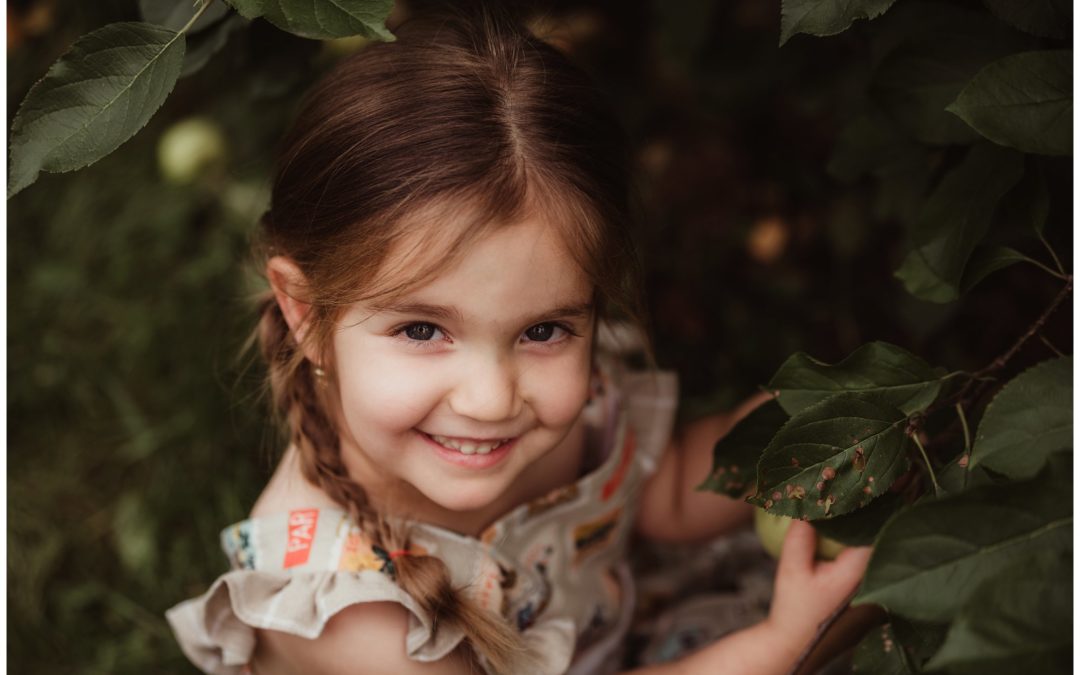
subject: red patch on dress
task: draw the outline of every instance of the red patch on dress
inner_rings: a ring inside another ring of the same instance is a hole
[[[636,444],[634,434],[628,428],[619,464],[612,475],[602,488],[601,497],[602,501],[606,501],[610,499],[618,488],[622,483],[630,466]]]
[[[286,569],[307,563],[309,558],[312,544],[315,535],[319,511],[318,509],[290,510],[288,520],[288,537],[283,565]]]

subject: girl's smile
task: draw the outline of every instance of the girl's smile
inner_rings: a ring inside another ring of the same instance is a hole
[[[405,499],[411,516],[429,522],[465,522],[462,512],[496,515],[532,496],[530,487],[581,455],[580,438],[567,439],[585,404],[589,389],[592,338],[595,326],[592,283],[564,247],[558,228],[544,220],[533,218],[497,229],[469,246],[462,256],[424,285],[385,305],[354,305],[342,316],[332,342],[343,457],[352,477],[376,499]]]
[[[484,442],[469,440],[448,439],[447,437],[429,435],[421,432],[421,436],[430,442],[440,457],[457,466],[473,469],[487,469],[501,462],[510,452],[516,438]]]

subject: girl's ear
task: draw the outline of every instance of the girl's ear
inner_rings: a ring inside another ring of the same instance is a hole
[[[305,357],[314,363],[319,364],[318,355],[311,345],[305,345],[304,340],[309,325],[307,321],[311,307],[310,303],[303,301],[307,287],[306,279],[303,273],[292,259],[282,256],[274,256],[268,260],[266,270],[267,277],[283,316],[298,345],[303,349]]]

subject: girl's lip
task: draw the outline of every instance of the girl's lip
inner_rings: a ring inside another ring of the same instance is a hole
[[[478,454],[466,455],[460,452],[445,447],[437,442],[424,432],[418,432],[425,442],[434,449],[441,458],[457,466],[469,469],[486,469],[501,463],[509,454],[511,450],[516,444],[518,437],[512,437],[486,454]]]

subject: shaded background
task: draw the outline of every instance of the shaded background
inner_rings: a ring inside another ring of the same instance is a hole
[[[8,477],[8,659],[15,673],[192,672],[162,618],[165,608],[201,592],[227,566],[216,540],[222,526],[245,517],[281,447],[259,394],[263,372],[242,349],[255,320],[249,298],[261,285],[250,264],[250,235],[263,206],[272,151],[301,94],[317,74],[358,43],[302,41],[259,21],[237,31],[204,70],[180,82],[162,109],[134,139],[100,163],[77,173],[44,176],[8,204]],[[869,340],[888,340],[950,369],[977,369],[1005,350],[1048,303],[1059,283],[1025,265],[999,272],[958,304],[943,306],[915,301],[891,275],[905,254],[904,224],[926,196],[926,186],[891,177],[851,176],[843,183],[827,171],[839,134],[860,106],[879,59],[874,31],[889,31],[895,12],[829,39],[798,36],[779,49],[779,0],[651,1],[544,2],[532,25],[588,68],[607,91],[632,137],[642,215],[639,232],[659,363],[681,373],[686,417],[733,404],[765,382],[785,358],[798,349],[833,362]],[[139,19],[135,0],[17,0],[8,3],[8,124],[29,87],[78,36],[111,21]],[[190,182],[165,179],[157,153],[164,132],[193,116],[205,117],[222,134],[221,155]],[[1071,161],[1047,159],[1052,200],[1048,236],[1071,270]],[[1068,312],[1060,312],[1044,334],[1065,351],[1072,342]],[[1052,354],[1034,340],[1009,369],[1014,371]],[[950,148],[927,160],[948,165]]]

